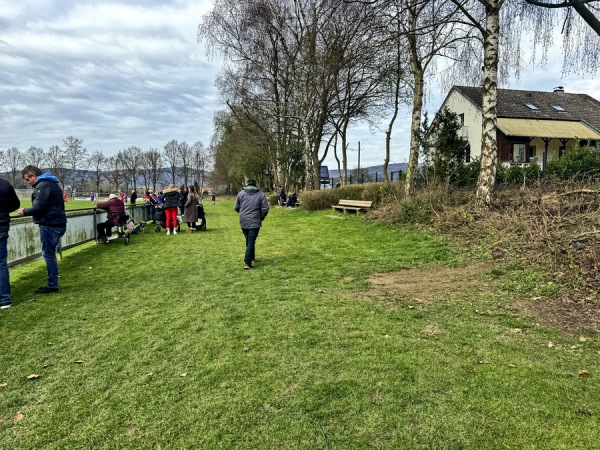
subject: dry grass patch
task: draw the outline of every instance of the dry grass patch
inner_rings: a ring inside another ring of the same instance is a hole
[[[387,298],[395,296],[400,298],[413,299],[420,302],[431,302],[441,298],[454,297],[469,293],[487,291],[487,287],[483,279],[483,274],[490,268],[484,264],[472,264],[456,267],[450,267],[430,266],[422,268],[385,273],[375,274],[370,277],[369,282],[372,288],[369,293],[378,297]]]

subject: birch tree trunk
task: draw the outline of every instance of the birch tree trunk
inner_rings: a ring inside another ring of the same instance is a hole
[[[497,168],[498,154],[496,135],[497,135],[497,113],[496,109],[497,95],[498,62],[499,40],[499,15],[501,3],[496,0],[486,1],[486,29],[484,35],[484,76],[482,110],[483,114],[482,131],[481,163],[476,192],[476,204],[481,207],[486,207],[490,205],[492,200],[492,193],[495,182]]]

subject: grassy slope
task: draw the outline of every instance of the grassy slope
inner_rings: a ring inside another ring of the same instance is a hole
[[[368,274],[434,263],[451,263],[456,258],[445,243],[425,233],[364,223],[357,217],[331,218],[329,212],[308,213],[300,210],[273,209],[258,239],[256,270],[242,271],[243,239],[230,200],[207,208],[208,232],[167,236],[155,233],[151,226],[126,247],[119,241],[104,246],[89,244],[66,253],[61,265],[61,293],[44,297],[30,294],[46,277],[42,261],[12,271],[14,306],[0,314],[3,345],[0,362],[0,418],[0,448],[227,448],[594,448],[600,429],[597,418],[577,412],[583,407],[599,413],[597,366],[599,345],[594,341],[572,342],[508,313],[506,296],[475,295],[455,301],[440,298],[437,304],[414,307],[407,299],[391,298],[384,302],[365,294]],[[431,324],[444,331],[436,334],[422,333]],[[32,372],[42,376],[34,382],[26,379]],[[20,412],[24,418],[16,422],[11,416]],[[587,368],[590,377],[576,375]],[[518,326],[524,333],[510,333]]]

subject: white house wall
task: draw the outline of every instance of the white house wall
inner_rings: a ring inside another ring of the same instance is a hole
[[[474,104],[468,99],[456,90],[452,90],[439,110],[441,110],[445,107],[459,115],[464,114],[464,119],[463,128],[460,134],[467,139],[470,146],[471,158],[479,158],[481,153],[482,116],[478,106]]]

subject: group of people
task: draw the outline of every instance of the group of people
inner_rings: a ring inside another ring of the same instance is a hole
[[[290,191],[286,196],[285,190],[281,187],[279,187],[278,192],[278,203],[281,207],[285,206],[289,208],[295,207],[297,204],[297,195],[294,191]]]
[[[178,222],[179,216],[187,225],[186,233],[192,233],[196,231],[196,224],[198,221],[198,207],[200,200],[198,195],[194,186],[188,186],[186,189],[183,185],[178,189],[174,184],[170,184],[163,192],[162,199],[165,217],[165,226],[167,235],[177,235]]]
[[[31,208],[20,208],[20,201],[12,185],[7,181],[0,178],[0,309],[8,309],[12,303],[7,256],[7,243],[10,227],[10,213],[17,210],[19,216],[32,216],[34,222],[39,226],[42,255],[45,261],[47,273],[46,284],[36,289],[35,294],[47,294],[59,291],[59,271],[56,250],[61,238],[65,234],[67,221],[62,189],[57,178],[35,166],[29,165],[22,170],[21,176],[33,187]],[[263,221],[269,212],[269,206],[265,195],[257,186],[255,180],[249,179],[235,200],[234,209],[239,215],[240,225],[246,241],[246,248],[244,258],[244,270],[252,269],[255,258],[256,241]],[[167,234],[176,234],[177,222],[177,212],[179,211],[187,223],[189,233],[193,232],[198,218],[198,210],[199,198],[194,186],[176,188],[172,183],[163,193],[164,207],[167,214]],[[110,194],[108,201],[98,204],[96,208],[105,209],[109,215],[107,221],[98,225],[98,235],[105,238],[110,236],[112,227],[125,220],[125,202],[115,194]],[[149,202],[158,201],[151,192],[147,192],[146,197]]]

